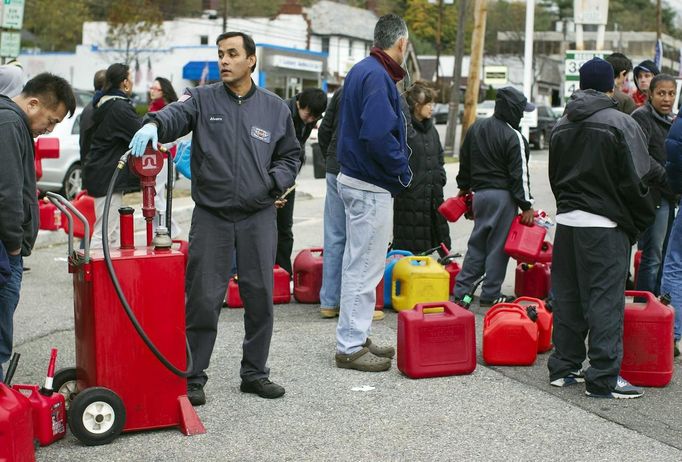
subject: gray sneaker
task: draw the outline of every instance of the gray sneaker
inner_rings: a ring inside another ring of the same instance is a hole
[[[335,360],[337,367],[342,368],[368,372],[381,372],[390,369],[391,365],[391,359],[379,357],[371,353],[369,348],[365,347],[352,354],[348,355],[336,353]]]
[[[644,392],[641,388],[634,386],[618,375],[616,387],[608,393],[596,393],[586,390],[585,394],[590,397],[612,399],[629,399],[643,397]]]

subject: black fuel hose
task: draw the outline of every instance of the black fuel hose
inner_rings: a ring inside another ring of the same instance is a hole
[[[127,316],[138,334],[148,348],[166,368],[176,375],[185,378],[191,376],[194,367],[190,347],[187,338],[185,338],[186,343],[187,361],[187,370],[183,371],[174,366],[157,348],[147,335],[135,316],[123,293],[118,279],[116,275],[110,255],[108,239],[108,219],[112,196],[115,183],[120,171],[126,166],[128,155],[127,152],[119,161],[109,184],[104,205],[102,225],[102,236],[103,250],[105,262],[109,275],[115,290]],[[169,203],[166,208],[170,207]]]

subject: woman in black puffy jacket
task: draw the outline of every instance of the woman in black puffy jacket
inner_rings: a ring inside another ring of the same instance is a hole
[[[449,248],[451,244],[448,224],[436,209],[443,201],[443,188],[447,180],[444,168],[443,149],[432,118],[433,106],[436,92],[424,82],[417,82],[405,93],[412,121],[407,131],[407,142],[411,151],[409,164],[414,176],[410,186],[396,197],[394,203],[393,248],[418,253],[437,246],[442,242]],[[410,124],[409,117],[406,122]]]
[[[117,63],[110,65],[106,72],[106,80],[102,95],[93,100],[94,107],[93,126],[85,132],[88,156],[84,168],[84,186],[88,193],[95,198],[95,209],[96,219],[91,244],[93,248],[102,247],[102,232],[103,210],[107,189],[119,159],[127,150],[131,138],[142,125],[141,119],[136,112],[130,99],[133,88],[133,79],[128,65]],[[108,222],[109,244],[114,245],[118,239],[118,209],[122,203],[123,193],[139,190],[139,179],[126,168],[120,172],[114,187]]]

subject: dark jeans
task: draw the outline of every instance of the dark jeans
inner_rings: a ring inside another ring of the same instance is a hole
[[[294,238],[292,229],[293,225],[293,219],[295,195],[295,190],[286,196],[287,202],[283,207],[277,210],[277,228],[278,234],[276,258],[275,263],[286,270],[291,275],[293,274],[292,269],[291,254],[292,254]]]
[[[554,349],[548,361],[550,381],[563,377],[569,373],[580,370],[587,354],[590,365],[585,372],[586,390],[595,393],[604,394],[614,389],[620,369],[623,352],[622,348],[625,278],[628,265],[627,257],[630,244],[624,232],[618,228],[574,227],[558,225],[554,242],[553,253],[552,278],[554,327],[553,334]],[[587,352],[584,344],[587,337]]]
[[[0,288],[0,381],[4,380],[4,375],[2,365],[10,359],[13,345],[13,316],[19,301],[23,270],[23,258],[18,254],[17,256],[9,256],[9,260],[11,271],[11,275],[7,283]]]
[[[273,326],[273,268],[275,252],[275,208],[269,207],[258,211],[238,222],[228,222],[198,206],[194,209],[189,237],[189,251],[186,281],[186,331],[194,363],[194,372],[187,382],[205,384],[209,378],[206,373],[216,340],[219,317],[228,284],[228,279],[235,252],[239,270],[239,291],[244,304],[244,322],[245,334],[242,346],[243,352],[240,375],[243,379],[252,380],[268,377],[269,373],[267,362]]]

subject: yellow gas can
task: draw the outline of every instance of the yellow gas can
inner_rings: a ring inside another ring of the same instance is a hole
[[[449,273],[433,259],[427,256],[410,256],[401,259],[395,265],[393,271],[391,293],[392,306],[396,311],[411,310],[417,303],[440,302],[449,301]]]

